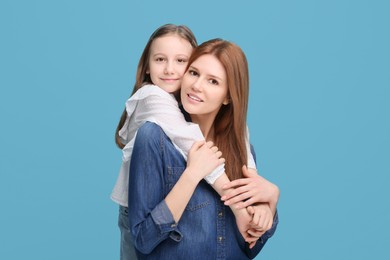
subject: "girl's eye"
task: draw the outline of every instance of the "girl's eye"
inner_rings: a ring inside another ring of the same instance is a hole
[[[158,62],[163,62],[165,59],[161,57],[157,57],[155,60]]]
[[[185,63],[188,61],[185,59],[177,59],[177,62],[180,63]]]

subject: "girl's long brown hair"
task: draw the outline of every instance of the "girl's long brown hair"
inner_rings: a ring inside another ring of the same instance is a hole
[[[210,54],[216,57],[222,64],[226,71],[228,91],[229,104],[222,106],[215,119],[214,124],[214,144],[222,151],[223,156],[226,160],[225,165],[225,170],[230,180],[242,178],[242,166],[247,164],[246,133],[246,119],[248,106],[249,86],[249,76],[247,59],[240,47],[231,42],[220,39],[213,39],[202,44],[196,48],[189,59],[188,66],[192,64],[198,58],[203,55]]]
[[[192,31],[186,26],[182,25],[167,24],[160,27],[153,32],[148,41],[140,58],[138,65],[135,84],[131,96],[141,87],[146,84],[152,84],[150,77],[146,72],[148,68],[151,45],[155,39],[171,34],[175,34],[189,42],[193,48],[197,47],[197,42],[195,37]],[[119,135],[119,131],[123,126],[126,120],[127,116],[126,108],[125,108],[120,118],[115,134],[115,143],[121,150],[125,145]]]

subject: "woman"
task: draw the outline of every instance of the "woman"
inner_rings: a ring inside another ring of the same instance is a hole
[[[239,47],[227,41],[216,39],[207,42],[196,48],[188,62],[189,66],[182,79],[181,100],[184,109],[188,114],[192,122],[198,124],[207,142],[198,142],[190,149],[187,164],[182,156],[159,126],[152,123],[145,123],[138,131],[134,145],[130,168],[132,176],[129,181],[129,223],[138,259],[180,259],[184,258],[219,259],[247,259],[255,257],[275,230],[278,220],[275,210],[270,211],[272,228],[267,231],[263,229],[257,233],[262,235],[259,241],[251,249],[246,241],[253,242],[242,232],[251,228],[250,221],[252,217],[245,208],[232,211],[221,202],[219,195],[206,183],[202,179],[220,164],[225,163],[225,168],[229,179],[234,180],[243,177],[242,167],[247,161],[245,138],[248,95],[248,70],[245,56]],[[267,203],[252,206],[262,208],[266,212],[269,207]],[[252,238],[257,235],[252,233]]]

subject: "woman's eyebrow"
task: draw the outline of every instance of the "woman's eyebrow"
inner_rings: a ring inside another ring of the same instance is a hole
[[[206,76],[213,78],[215,78],[221,81],[223,81],[222,78],[219,77],[215,75],[211,74],[206,74]],[[190,69],[195,70],[199,72],[199,69],[191,65],[187,68]]]
[[[218,80],[222,81],[222,78],[219,77],[212,74],[208,74],[209,77],[218,79]]]

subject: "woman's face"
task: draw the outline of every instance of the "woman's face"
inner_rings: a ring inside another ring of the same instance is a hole
[[[191,116],[192,120],[196,121],[201,118],[208,118],[214,120],[220,108],[224,104],[228,104],[228,100],[227,96],[228,92],[227,79],[226,71],[221,63],[215,56],[208,54],[201,56],[190,65],[182,80],[181,99],[184,108]]]

